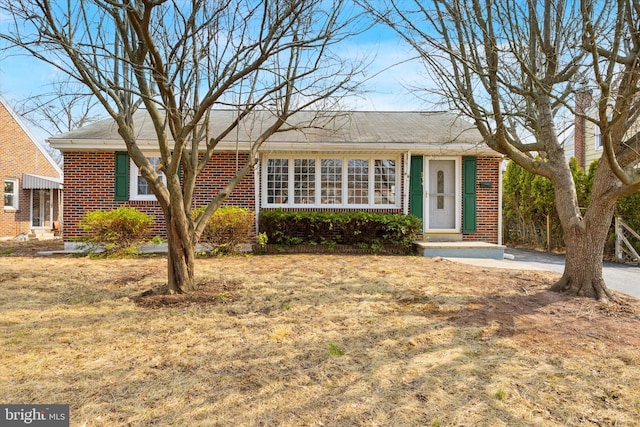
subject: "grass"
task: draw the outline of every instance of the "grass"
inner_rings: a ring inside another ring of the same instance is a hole
[[[329,354],[333,356],[342,356],[346,353],[336,345],[333,343],[329,343]]]
[[[165,258],[124,259],[52,258],[13,257],[0,268],[0,401],[7,403],[70,403],[72,426],[156,425],[199,426],[528,426],[637,425],[640,414],[639,302],[625,297],[621,305],[605,305],[589,300],[566,297],[544,291],[558,277],[550,273],[492,270],[417,257],[277,255],[269,256],[198,259],[196,272],[202,290],[190,296],[165,296],[147,292],[164,284]]]

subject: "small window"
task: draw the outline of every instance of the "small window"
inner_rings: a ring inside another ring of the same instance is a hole
[[[437,209],[440,210],[444,209],[444,177],[444,173],[442,170],[438,170],[440,171],[437,171],[437,190],[436,188],[437,196]]]
[[[139,169],[132,160],[130,169],[131,173],[130,186],[130,200],[157,200],[151,188]],[[159,157],[147,157],[152,166],[157,171],[158,169],[158,165],[161,161]],[[162,180],[166,183],[166,178],[163,173],[159,173]]]
[[[4,179],[4,209],[18,209],[18,198],[19,200],[18,191],[18,179]]]
[[[601,130],[599,126],[595,124],[594,134],[595,146],[595,150],[599,150],[602,149]]]

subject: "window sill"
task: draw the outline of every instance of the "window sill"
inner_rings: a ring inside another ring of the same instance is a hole
[[[352,209],[356,210],[377,209],[400,209],[402,206],[385,204],[375,205],[319,205],[291,204],[292,205],[284,204],[266,204],[266,203],[261,206],[264,208],[276,208],[299,209]]]
[[[129,201],[134,202],[157,202],[157,198],[155,196],[149,197],[147,197],[133,196],[129,198]]]

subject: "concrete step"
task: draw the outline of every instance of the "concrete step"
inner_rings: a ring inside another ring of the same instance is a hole
[[[504,260],[504,254],[505,246],[483,242],[466,241],[460,242],[444,242],[419,241],[414,242],[422,256],[429,257],[458,258],[472,258],[493,259]]]

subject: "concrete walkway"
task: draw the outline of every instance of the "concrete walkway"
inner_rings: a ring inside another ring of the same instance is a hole
[[[457,262],[483,266],[509,269],[542,270],[550,271],[561,273],[564,271],[564,255],[521,249],[506,248],[505,253],[505,259],[501,260],[489,259],[467,258],[446,258]],[[603,275],[608,287],[614,290],[625,293],[634,297],[640,299],[640,266],[635,266],[615,263],[605,262],[603,268]]]

